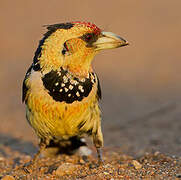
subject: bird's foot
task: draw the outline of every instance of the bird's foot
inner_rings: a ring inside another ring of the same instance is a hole
[[[102,159],[98,159],[98,166],[103,166],[104,165],[104,161]]]
[[[33,169],[34,163],[35,162],[31,161],[29,162],[28,162],[15,168],[14,171],[21,171],[27,173],[27,174],[32,173]]]
[[[102,158],[102,152],[100,148],[97,148],[98,162],[98,166],[100,166],[104,165],[104,162]]]
[[[26,173],[31,173],[33,168],[34,164],[31,160],[30,162],[26,163],[22,166],[22,170]]]

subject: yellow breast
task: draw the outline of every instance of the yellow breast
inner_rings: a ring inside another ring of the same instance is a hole
[[[80,135],[94,129],[95,123],[100,120],[100,111],[98,105],[98,101],[96,96],[97,90],[97,84],[94,85],[90,94],[81,101],[76,101],[70,104],[63,102],[59,102],[54,100],[48,93],[45,89],[42,82],[40,72],[33,72],[30,78],[26,80],[26,83],[29,88],[27,95],[27,100],[26,104],[27,108],[27,118],[32,127],[34,128],[39,137],[53,138],[51,137],[62,139],[66,139],[72,136]]]

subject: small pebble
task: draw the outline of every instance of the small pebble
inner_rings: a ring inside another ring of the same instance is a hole
[[[4,157],[0,157],[0,161],[4,161],[6,159]]]
[[[157,156],[161,153],[158,151],[157,151],[153,154],[156,156]]]
[[[134,160],[133,159],[131,164],[134,165],[135,169],[140,169],[142,166],[138,161]]]
[[[81,146],[79,149],[79,154],[82,156],[88,156],[92,154],[91,148],[90,150],[87,146]]]
[[[106,164],[102,166],[105,168],[112,168],[112,165],[110,164]]]
[[[61,176],[73,174],[73,172],[79,168],[79,165],[75,165],[71,163],[65,163],[61,165],[60,165],[55,172],[56,175]]]
[[[109,173],[108,172],[104,172],[105,175],[109,175]]]

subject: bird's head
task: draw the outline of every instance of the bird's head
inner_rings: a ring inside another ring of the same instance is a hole
[[[123,46],[128,45],[127,41],[117,35],[110,32],[105,32],[100,29],[95,25],[90,23],[82,22],[70,22],[72,23],[56,24],[47,26],[48,31],[40,42],[39,46],[35,54],[34,61],[34,65],[38,65],[41,70],[46,73],[53,69],[53,70],[57,70],[61,67],[66,69],[77,76],[85,76],[92,70],[91,63],[94,57],[100,50],[107,49],[117,48]]]

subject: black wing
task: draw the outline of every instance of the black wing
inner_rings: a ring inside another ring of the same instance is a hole
[[[28,89],[28,87],[27,87],[25,82],[26,80],[29,76],[32,69],[32,66],[30,66],[26,74],[23,82],[22,93],[22,102],[26,101],[25,100]]]
[[[102,97],[102,94],[101,89],[100,82],[97,76],[98,83],[97,88],[98,88],[97,91],[97,95],[99,101]]]

